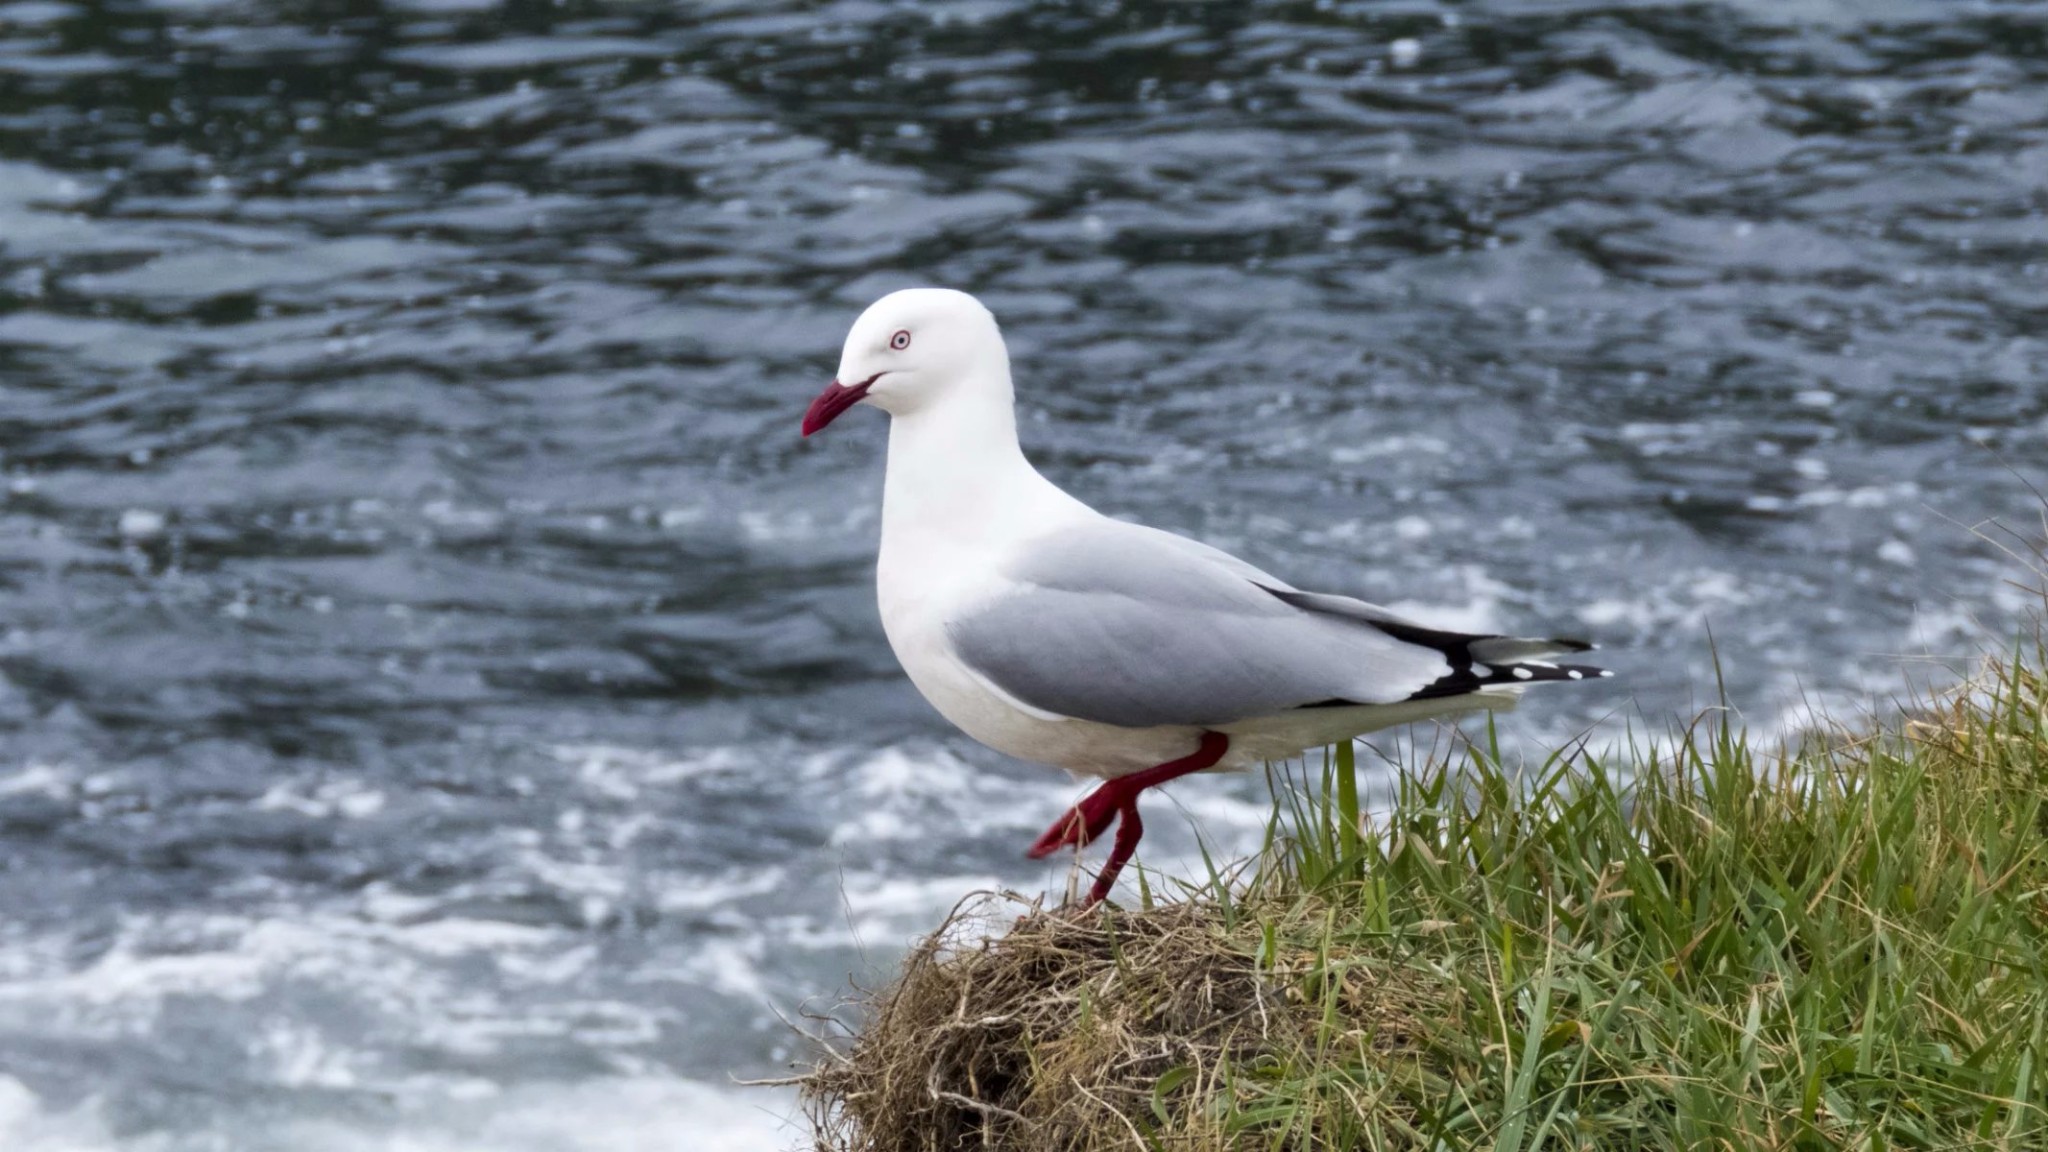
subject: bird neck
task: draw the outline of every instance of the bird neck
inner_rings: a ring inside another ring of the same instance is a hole
[[[892,417],[883,504],[883,548],[915,538],[923,545],[970,546],[1018,534],[1081,505],[1042,476],[1026,459],[1018,442],[1014,410],[1007,389],[960,389],[955,398]]]

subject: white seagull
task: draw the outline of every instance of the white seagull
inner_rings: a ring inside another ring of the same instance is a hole
[[[858,403],[876,406],[891,415],[877,583],[881,619],[892,649],[913,684],[942,715],[973,738],[1005,754],[1106,778],[1030,848],[1032,858],[1091,842],[1121,817],[1113,851],[1089,893],[1090,905],[1105,897],[1143,834],[1136,801],[1142,790],[1186,774],[1280,759],[1385,727],[1467,710],[1511,708],[1527,683],[1607,677],[1606,670],[1546,660],[1591,647],[1582,641],[1465,634],[1433,629],[1347,596],[1303,591],[1225,552],[1170,533],[1104,516],[1042,477],[1018,445],[1008,353],[993,315],[968,293],[926,287],[887,294],[859,316],[845,342],[836,378],[811,404],[801,427],[806,438]]]

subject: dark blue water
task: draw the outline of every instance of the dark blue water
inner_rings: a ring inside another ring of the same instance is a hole
[[[1017,365],[1027,447],[1054,478],[1101,507],[1226,546],[1301,584],[1360,594],[1447,625],[1595,635],[1621,680],[1533,698],[1502,730],[1515,746],[1662,725],[1714,697],[1709,628],[1735,704],[1767,731],[1943,678],[2025,618],[2024,570],[1995,546],[2031,547],[2048,444],[2048,23],[2039,4],[1958,2],[1033,4],[689,3],[32,1],[0,5],[0,1145],[12,1150],[695,1149],[773,1147],[785,1098],[727,1083],[780,1070],[793,1045],[770,1009],[833,996],[978,885],[1057,890],[1066,877],[1019,852],[1077,791],[1057,773],[996,759],[948,730],[896,672],[871,603],[882,420],[858,411],[806,444],[796,426],[859,308],[891,287],[932,282],[977,291],[1003,319]],[[1225,854],[1253,843],[1265,801],[1258,780],[1193,780],[1156,805],[1146,861],[1183,875],[1198,831]]]

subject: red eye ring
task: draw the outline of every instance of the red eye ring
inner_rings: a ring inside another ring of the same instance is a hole
[[[911,334],[906,330],[899,330],[892,335],[889,344],[890,348],[899,351],[906,349],[911,344]]]

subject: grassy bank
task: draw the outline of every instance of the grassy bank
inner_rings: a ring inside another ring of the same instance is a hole
[[[1127,909],[1027,914],[1000,905],[958,918],[911,955],[901,981],[871,1000],[868,1025],[846,1053],[828,1059],[805,1089],[827,1150],[901,1152],[970,1149],[1791,1148],[2048,1148],[2048,683],[2018,661],[1943,704],[1866,737],[1821,740],[1769,757],[1736,732],[1702,723],[1681,740],[1616,760],[1583,754],[1512,773],[1485,749],[1405,777],[1390,811],[1360,833],[1348,757],[1326,768],[1326,788],[1285,789],[1272,843],[1249,875]]]

